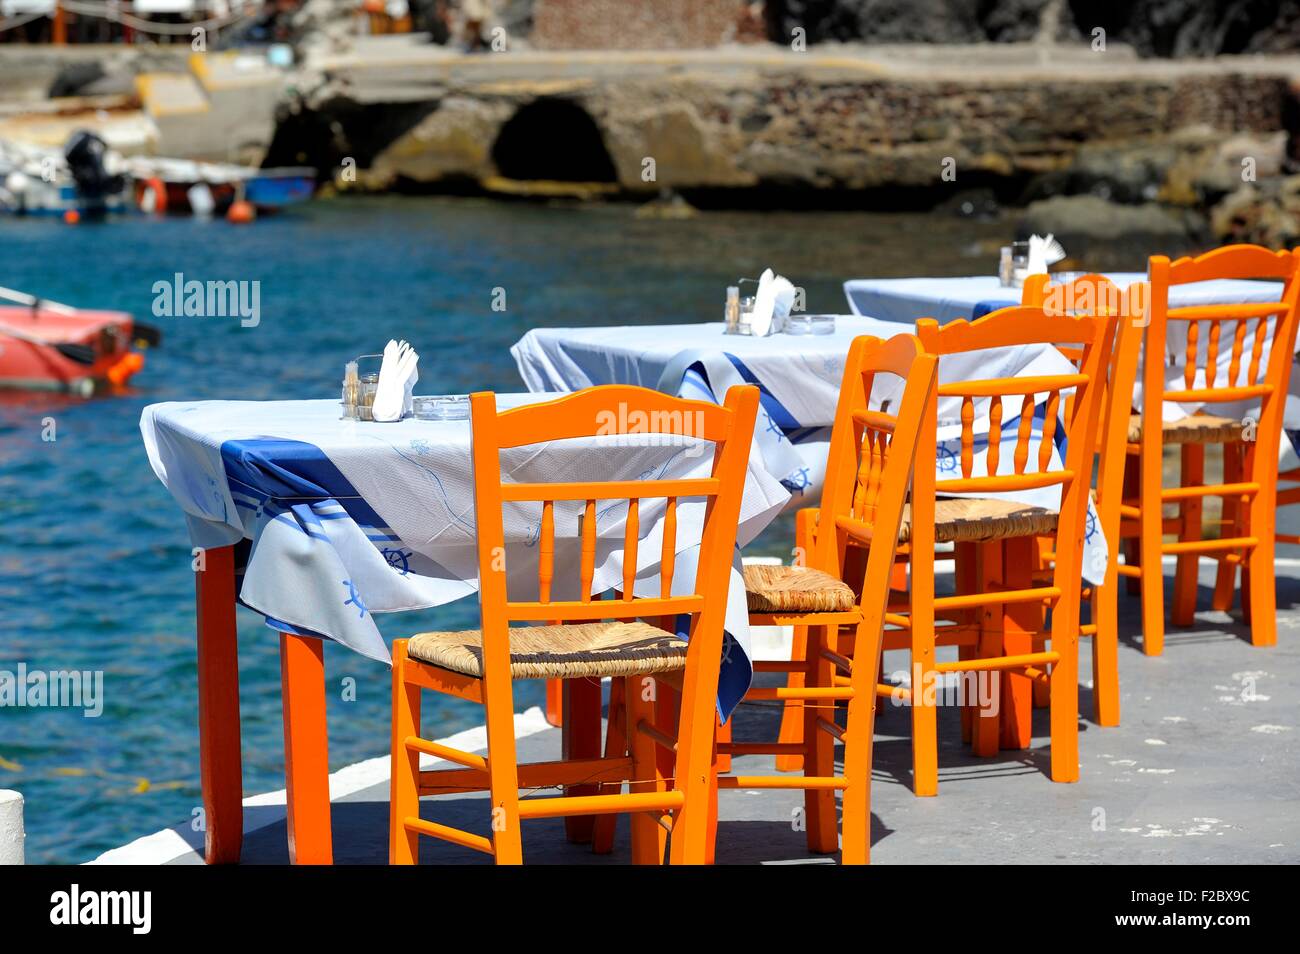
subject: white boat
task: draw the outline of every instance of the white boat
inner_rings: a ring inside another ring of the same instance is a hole
[[[132,210],[131,182],[121,157],[93,133],[79,132],[71,136],[63,150],[12,141],[0,141],[0,211],[16,214],[90,217]]]

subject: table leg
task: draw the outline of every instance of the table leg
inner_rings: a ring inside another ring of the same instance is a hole
[[[561,726],[563,721],[563,703],[564,681],[559,679],[548,679],[546,683],[546,701],[545,714],[547,722],[551,725],[557,727]]]
[[[332,839],[330,809],[326,705],[322,639],[281,632],[282,697],[284,726],[287,818],[289,857],[292,864],[332,864]]]
[[[977,694],[980,698],[980,704],[973,718],[972,733],[972,746],[974,754],[981,757],[995,757],[999,750],[999,730],[1001,709],[1004,702],[1000,676],[997,672],[977,673]],[[1003,605],[990,603],[980,609],[980,631],[974,657],[989,658],[1002,654]],[[976,586],[979,592],[989,593],[994,585],[1003,581],[1002,550],[1000,541],[988,541],[977,544]]]
[[[235,613],[236,605],[233,546],[203,550],[201,568],[196,571],[196,599],[200,768],[205,830],[205,857],[208,864],[238,863],[242,844],[242,777],[237,644]]]
[[[563,681],[564,689],[562,735],[562,758],[567,759],[599,758],[601,754],[601,682],[595,679],[568,679]],[[588,843],[592,841],[595,816],[566,816],[565,824],[567,839],[573,843]],[[570,786],[564,794],[571,796],[593,795],[598,793],[599,786],[595,785]]]

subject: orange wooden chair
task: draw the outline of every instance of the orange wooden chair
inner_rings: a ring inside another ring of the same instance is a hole
[[[1126,532],[1139,538],[1140,559],[1123,571],[1140,581],[1143,611],[1144,650],[1149,656],[1162,654],[1164,637],[1163,555],[1176,555],[1172,620],[1177,625],[1190,625],[1195,610],[1199,556],[1217,556],[1221,564],[1214,605],[1226,610],[1231,603],[1232,577],[1238,564],[1244,569],[1243,605],[1254,645],[1272,645],[1276,642],[1274,550],[1278,472],[1276,460],[1295,345],[1300,254],[1290,251],[1274,252],[1258,246],[1236,245],[1173,261],[1160,255],[1150,259],[1150,318],[1144,355],[1142,413],[1131,419],[1127,451],[1137,457],[1137,488],[1121,507]],[[1280,302],[1169,308],[1169,287],[1214,279],[1271,279],[1285,282]],[[1174,422],[1163,421],[1162,406],[1165,401],[1210,405],[1259,399],[1261,411],[1258,423],[1201,412]],[[1183,388],[1169,388],[1165,380],[1168,331],[1176,323],[1186,324]],[[1205,497],[1223,498],[1225,536],[1203,539],[1202,510]],[[1205,445],[1220,444],[1224,446],[1224,482],[1204,485]],[[1181,460],[1180,487],[1163,488],[1162,453],[1167,444],[1179,445]],[[1224,352],[1231,355],[1225,381],[1220,383],[1218,360]],[[1179,509],[1176,517],[1166,520],[1163,508],[1171,503]],[[1204,359],[1200,353],[1201,325],[1206,326]],[[1271,349],[1266,367],[1262,362],[1265,344]],[[1162,420],[1161,428],[1144,426],[1151,420]],[[1172,532],[1178,539],[1168,544],[1162,538]]]
[[[1022,304],[1040,306],[1054,314],[1085,314],[1119,317],[1114,344],[1105,362],[1107,368],[1096,445],[1098,459],[1095,504],[1101,532],[1108,543],[1109,555],[1104,584],[1084,588],[1084,595],[1091,600],[1091,621],[1080,626],[1080,636],[1093,638],[1093,718],[1099,726],[1119,725],[1118,621],[1118,590],[1121,512],[1125,474],[1127,437],[1132,413],[1132,397],[1145,322],[1146,284],[1135,283],[1123,292],[1102,274],[1086,274],[1067,284],[1051,283],[1047,274],[1029,276],[1023,289]],[[1059,349],[1078,364],[1083,358],[1083,349],[1063,346]],[[1050,567],[1051,552],[1045,547],[1044,558]]]
[[[756,387],[732,387],[723,406],[677,398],[632,386],[604,386],[498,414],[492,392],[472,394],[473,460],[482,629],[473,631],[424,633],[394,642],[390,840],[390,861],[400,864],[416,863],[418,835],[428,835],[491,854],[498,864],[522,862],[520,821],[533,818],[631,812],[634,861],[660,863],[665,827],[671,828],[671,861],[697,864],[707,858],[713,731],[729,576],[758,398]],[[603,679],[623,679],[630,726],[646,727],[655,679],[680,684],[682,733],[669,744],[676,752],[674,777],[664,778],[657,767],[657,739],[647,731],[631,731],[630,755],[518,765],[516,761],[512,681],[523,678]],[[510,448],[609,433],[610,409],[627,410],[612,416],[625,434],[629,420],[646,433],[701,439],[715,444],[711,477],[591,482],[503,483],[499,452]],[[489,751],[483,757],[421,738],[420,693],[427,689],[482,703],[485,709]],[[515,601],[507,595],[503,506],[541,503],[537,600]],[[596,501],[626,501],[623,586],[618,600],[590,599],[596,561]],[[707,498],[694,591],[689,595],[672,595],[678,498]],[[641,502],[664,498],[660,596],[634,597]],[[421,794],[490,791],[484,819],[490,837],[421,819]],[[552,600],[556,520],[574,516],[581,501],[580,600]],[[581,783],[629,783],[629,793],[521,799],[521,790]],[[690,614],[689,642],[642,620],[672,618]],[[421,753],[458,764],[464,768],[421,772]],[[513,628],[514,621],[548,625]]]
[[[1054,705],[1051,696],[1055,678],[1030,661],[1028,677],[1001,656],[1050,661],[1057,651],[1042,648],[1050,633],[1043,627],[1043,612],[1057,597],[1041,595],[1056,590],[1057,583],[1035,588],[1032,574],[1039,561],[1038,536],[1058,536],[1058,512],[995,500],[930,500],[933,525],[928,540],[918,535],[907,517],[892,588],[905,591],[908,582],[897,571],[911,565],[913,601],[919,591],[930,622],[910,629],[905,606],[891,606],[891,628],[884,636],[885,648],[912,651],[912,688],[881,685],[877,692],[912,702],[914,787],[917,796],[937,793],[937,748],[934,679],[939,673],[1001,672],[998,700],[1010,700],[1013,710],[1000,730],[997,715],[963,706],[963,741],[973,741],[976,754],[992,756],[1002,747],[1025,748],[1030,742],[1030,710],[1035,689],[1048,690],[1042,702],[1077,712],[1077,684]],[[922,341],[943,353],[1020,344],[1075,344],[1080,373],[1069,378],[1011,379],[977,382],[980,392],[963,403],[963,480],[942,485],[939,492],[955,494],[967,479],[973,459],[973,399],[987,397],[996,413],[996,434],[1001,438],[1002,395],[1047,394],[1053,423],[1039,445],[1040,473],[1024,474],[1032,429],[1032,409],[1019,420],[1013,474],[974,480],[972,492],[996,492],[1022,487],[1062,485],[1066,488],[1065,513],[1086,516],[1086,496],[1092,476],[1092,456],[1067,463],[1063,471],[1041,473],[1050,458],[1060,391],[1080,386],[1090,401],[1100,404],[1105,388],[1088,389],[1091,382],[1105,379],[1117,320],[1110,317],[1049,315],[1041,308],[1011,308],[992,313],[975,323],[958,322],[949,327],[966,329],[960,338],[927,319],[917,325],[928,329]],[[1067,535],[1070,562],[1062,564],[1052,554],[1050,577],[1065,580],[1073,573],[1074,627],[1064,627],[1054,612],[1051,633],[1059,629],[1072,672],[1076,670],[1083,523],[1078,523],[1078,541]],[[916,484],[933,498],[936,464],[937,397],[962,395],[963,384],[936,385],[918,455]],[[1077,406],[1067,398],[1067,433],[1088,436],[1070,443],[1070,453],[1082,455],[1095,445],[1100,408]],[[938,560],[956,560],[957,596],[933,600],[933,563]],[[783,713],[780,741],[795,744],[806,738],[800,702],[790,702]],[[800,546],[817,553],[818,510],[800,512]],[[803,758],[792,745],[776,757],[779,771],[800,769]],[[1005,599],[987,596],[990,589],[1023,589],[1023,598],[994,613]],[[1053,752],[1057,737],[1068,731],[1067,745],[1075,746],[1075,731],[1063,729],[1069,717],[1053,715]],[[792,658],[803,658],[808,637],[806,627],[795,626]],[[956,644],[959,661],[935,664],[934,648]],[[852,402],[842,390],[835,431],[842,429]],[[1071,781],[1062,766],[1070,757],[1063,748],[1059,759],[1054,755],[1053,777]],[[797,668],[789,677],[790,689],[802,685],[803,675]],[[942,611],[947,625],[934,629],[934,610]],[[935,543],[953,543],[952,551],[938,551]],[[1004,329],[991,326],[993,320],[1008,322]],[[1017,647],[1015,653],[1004,652],[1003,643]],[[1053,328],[1065,337],[1051,339]]]
[[[751,688],[744,699],[783,702],[787,720],[792,712],[802,717],[801,733],[774,743],[717,742],[718,756],[768,754],[801,759],[803,777],[719,775],[718,788],[804,788],[809,850],[829,853],[839,848],[834,791],[843,791],[843,862],[866,863],[869,859],[870,783],[875,704],[885,614],[897,542],[916,457],[917,437],[938,359],[922,353],[916,337],[900,334],[885,342],[867,336],[855,339],[848,354],[839,403],[838,423],[833,431],[819,513],[822,520],[806,565],[744,567],[751,623],[797,627],[806,636],[787,662],[756,662],[755,671],[788,673],[785,688]],[[907,383],[894,413],[869,410],[868,401],[877,376],[894,375]],[[844,774],[836,776],[833,746],[836,739],[844,743]],[[857,559],[857,578],[850,577],[850,555],[865,549],[866,560]],[[843,729],[834,720],[838,702],[848,705]]]
[[[1077,671],[1081,564],[1086,512],[1106,365],[1116,324],[1114,317],[1051,315],[1041,307],[1018,306],[1001,309],[974,322],[958,321],[941,326],[931,318],[917,322],[917,335],[928,353],[943,355],[1022,345],[1076,343],[1084,349],[1076,374],[954,382],[933,386],[920,434],[911,507],[903,528],[910,547],[910,612],[887,617],[901,632],[886,635],[884,648],[910,648],[913,674],[911,690],[915,794],[937,794],[936,679],[945,673],[1001,673],[1003,678],[997,704],[1012,709],[1002,720],[988,693],[971,730],[976,754],[995,754],[1000,733],[1005,747],[1026,748],[1031,742],[1032,687],[1035,681],[1049,686],[1052,779],[1063,783],[1078,780],[1077,731],[1078,694]],[[933,553],[937,542],[978,543],[980,557],[975,591],[935,598]],[[938,398],[960,398],[960,477],[936,479]],[[974,402],[988,400],[988,475],[974,475]],[[1060,486],[1061,506],[1056,510],[977,495]],[[1010,473],[1002,473],[1001,448],[1005,397],[1019,401]],[[1063,391],[1074,390],[1067,407],[1069,441],[1063,466],[1052,467],[1055,429]],[[1056,537],[1050,585],[1032,584],[1038,536]],[[1035,399],[1045,395],[1045,414],[1036,454],[1037,470],[1029,470]],[[958,645],[959,660],[935,662],[938,645]],[[1050,638],[1051,650],[1034,652],[1034,639]],[[1051,607],[1050,628],[1042,633],[1043,606]]]

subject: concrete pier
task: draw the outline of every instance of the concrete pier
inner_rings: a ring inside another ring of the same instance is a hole
[[[24,798],[20,792],[9,790],[0,790],[0,865],[24,865],[24,846],[25,836],[23,820]]]

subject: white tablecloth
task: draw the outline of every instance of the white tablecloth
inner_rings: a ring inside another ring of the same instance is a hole
[[[239,598],[276,628],[327,636],[369,657],[388,662],[389,651],[374,621],[374,614],[437,606],[476,592],[477,574],[469,422],[404,421],[390,424],[341,422],[337,400],[267,402],[217,401],[155,404],[144,409],[140,427],[153,469],[186,514],[193,542],[198,547],[224,546],[249,538],[253,543]],[[528,446],[501,453],[503,474],[508,482],[706,477],[712,462],[712,443],[650,435],[614,435]],[[536,598],[540,504],[509,504],[505,514],[506,566],[513,598]],[[737,557],[725,625],[740,652],[729,651],[719,695],[719,704],[728,714],[747,688],[751,677],[747,609]],[[750,542],[783,508],[789,495],[754,458],[747,477],[737,545]],[[593,595],[621,585],[626,502],[598,502],[598,545]],[[581,501],[555,503],[555,599],[577,598]],[[658,595],[663,501],[644,501],[641,507],[637,594]],[[674,592],[690,592],[694,571],[704,503],[682,499],[678,509],[678,556]],[[498,395],[498,406],[504,408],[556,395]]]
[[[997,276],[965,276],[936,278],[857,279],[845,281],[844,288],[850,309],[855,314],[872,316],[879,319],[910,324],[923,317],[932,317],[942,324],[961,318],[970,319],[976,310],[990,310],[1020,303],[1021,289],[1002,286]],[[1215,280],[1170,288],[1170,306],[1177,307],[1195,305],[1279,300],[1281,286],[1274,282],[1261,281]],[[1105,274],[1118,286],[1125,288],[1133,282],[1146,280],[1146,273],[1118,272]]]

